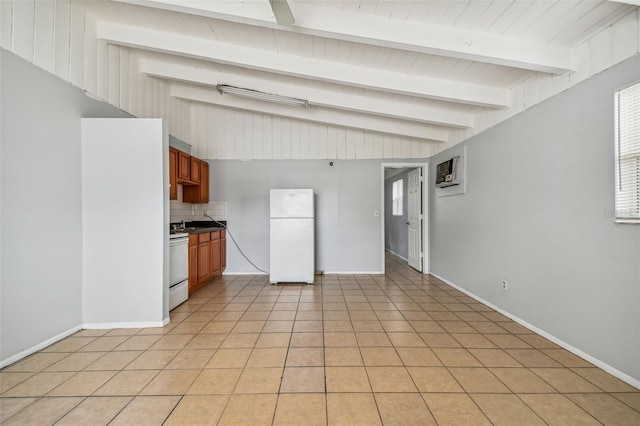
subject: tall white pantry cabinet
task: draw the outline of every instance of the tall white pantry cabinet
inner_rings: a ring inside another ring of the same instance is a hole
[[[161,119],[115,118],[83,118],[81,122],[82,133],[83,299],[83,322],[85,328],[121,328],[161,326],[168,321],[168,259],[169,201],[168,134]]]

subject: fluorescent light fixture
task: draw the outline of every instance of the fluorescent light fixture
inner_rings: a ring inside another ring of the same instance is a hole
[[[306,100],[267,93],[251,89],[243,88],[222,84],[218,84],[216,87],[220,94],[226,93],[249,98],[265,101],[289,105],[307,107],[309,102]]]

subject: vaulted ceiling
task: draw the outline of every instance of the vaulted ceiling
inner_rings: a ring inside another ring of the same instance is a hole
[[[268,0],[120,0],[78,2],[94,27],[90,33],[85,22],[85,38],[95,37],[95,41],[84,41],[84,62],[101,55],[89,51],[100,43],[129,50],[127,77],[118,84],[131,84],[138,74],[162,83],[164,97],[183,106],[204,105],[223,110],[246,111],[257,114],[381,134],[422,144],[447,146],[488,126],[486,116],[492,117],[491,124],[508,117],[517,100],[513,88],[534,77],[549,82],[548,95],[568,87],[572,75],[580,72],[584,42],[630,15],[636,27],[629,33],[638,34],[638,0],[622,2],[594,0],[461,0],[439,1],[415,0],[288,0],[295,24],[278,26]],[[276,104],[217,92],[218,83],[307,100],[308,108]],[[99,93],[101,84],[99,74],[93,83]],[[85,75],[82,84],[92,86],[91,79]],[[107,57],[107,69],[114,67]],[[636,34],[635,51],[640,43]],[[34,19],[37,28],[37,10]]]

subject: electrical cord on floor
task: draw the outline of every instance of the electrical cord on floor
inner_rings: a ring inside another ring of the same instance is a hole
[[[210,216],[206,214],[204,214],[204,216],[210,219],[217,224],[222,227],[228,232],[231,239],[236,247],[240,253],[254,268],[263,273],[268,274],[268,272],[260,268],[253,263],[245,254],[241,249],[232,234],[228,227],[224,224],[218,221],[217,221]]]

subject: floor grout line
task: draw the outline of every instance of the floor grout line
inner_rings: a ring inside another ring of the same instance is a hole
[[[182,371],[190,371],[194,379],[181,379],[184,391],[165,391],[177,398],[163,420],[184,414],[180,407],[192,399],[188,391],[206,371],[237,369],[239,374],[231,392],[215,394],[226,398],[216,422],[220,425],[234,395],[242,395],[247,402],[257,395],[276,395],[269,422],[275,423],[279,410],[287,410],[278,395],[323,394],[284,392],[283,385],[287,369],[322,368],[325,422],[334,414],[329,406],[337,401],[329,390],[328,369],[346,367],[341,365],[327,365],[327,349],[353,348],[358,355],[359,366],[345,366],[364,370],[369,392],[344,392],[345,395],[368,394],[373,400],[378,420],[384,422],[390,399],[381,395],[411,395],[420,394],[421,407],[436,423],[442,414],[441,399],[466,397],[485,420],[498,416],[487,402],[514,395],[521,406],[531,410],[538,420],[547,421],[535,402],[562,395],[566,406],[600,422],[617,409],[628,416],[640,416],[640,392],[620,386],[620,392],[605,391],[611,377],[588,372],[599,370],[593,365],[584,365],[538,335],[519,327],[510,320],[436,279],[415,272],[388,255],[386,275],[319,276],[315,286],[281,285],[272,287],[265,276],[223,276],[204,287],[172,313],[172,322],[164,329],[111,330],[106,332],[84,330],[38,353],[54,359],[63,354],[68,354],[48,364],[43,357],[39,371],[26,372],[17,383],[4,389],[0,401],[20,401],[20,391],[44,373],[74,373],[47,391],[51,392],[83,373],[114,372],[113,376],[96,389],[102,388],[123,372],[153,376],[134,393],[125,396],[129,402],[112,416],[112,421],[128,407],[141,404],[139,398],[168,395],[143,395],[145,388],[149,391]],[[236,393],[246,371],[278,367],[280,371],[277,393]],[[556,392],[514,392],[498,371],[525,371]],[[428,392],[421,391],[417,372],[444,370],[461,391],[441,392],[434,387]],[[402,389],[400,382],[386,382],[384,392],[375,392],[371,374],[378,378],[393,371],[404,372],[415,392],[393,392],[386,389]],[[101,356],[77,370],[70,366],[68,371],[46,371],[71,356],[104,352]],[[263,349],[285,349],[281,366],[248,365]],[[291,355],[305,349],[318,349],[323,360],[322,365],[288,365]],[[485,372],[508,393],[480,392],[489,388],[487,383],[475,383],[477,391],[467,390],[464,383]],[[242,366],[211,365],[217,353],[232,355],[243,354]],[[411,365],[408,349],[425,349],[439,366],[423,365],[431,362],[416,360],[420,365]],[[155,369],[127,369],[146,354],[157,354],[160,362]],[[11,416],[16,419],[37,401],[60,400],[70,397],[38,396]],[[93,370],[88,368],[100,362],[114,362],[120,355],[125,360],[120,368]],[[555,367],[565,375],[556,383],[573,392],[561,392],[547,378]],[[600,404],[617,404],[605,414],[595,405],[582,407],[597,397]],[[85,401],[101,397],[94,390],[60,418],[74,411]],[[308,339],[319,338],[321,344],[299,341],[303,334]],[[288,334],[285,347],[274,333]],[[502,357],[491,366],[486,365],[491,356]],[[262,337],[270,334],[269,339],[264,347],[258,345]],[[387,340],[374,346],[370,340],[379,337]],[[0,374],[10,375],[13,366],[7,366]],[[190,359],[199,364],[191,369],[185,363]],[[342,346],[327,346],[327,335],[337,340],[328,343]],[[630,396],[622,399],[623,395],[637,395],[637,407]],[[456,356],[466,357],[466,362],[454,362]],[[387,350],[390,355],[370,356]],[[127,353],[138,354],[126,362]],[[92,338],[81,346],[80,338]],[[584,392],[590,386],[601,391]],[[279,330],[288,320],[290,327]],[[431,331],[433,326],[440,327],[440,332]],[[166,361],[161,356],[173,352]],[[198,336],[218,336],[205,339]],[[340,398],[341,404],[350,399]]]

